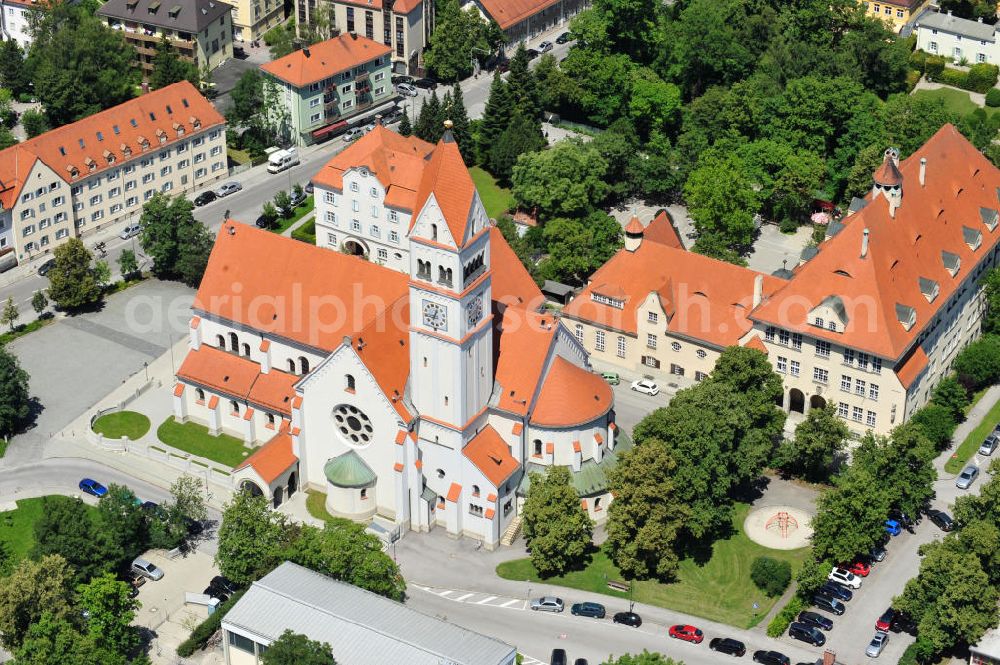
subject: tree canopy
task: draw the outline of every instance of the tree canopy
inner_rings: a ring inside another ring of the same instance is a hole
[[[311,640],[305,635],[286,630],[278,639],[271,643],[261,658],[263,665],[336,665],[336,661],[331,657],[331,648],[329,644]]]
[[[153,260],[152,273],[162,279],[177,279],[191,286],[198,286],[205,271],[214,240],[207,228],[193,217],[193,203],[183,196],[171,197],[158,192],[144,204],[140,220],[141,232],[140,240],[143,249]]]
[[[29,389],[29,375],[19,364],[17,357],[10,352],[7,348],[3,346],[0,350],[0,436],[9,437],[16,433],[27,421],[31,413],[31,403]]]
[[[82,308],[98,302],[102,296],[102,290],[92,263],[92,255],[79,238],[71,238],[54,250],[53,257],[55,263],[47,274],[50,284],[48,290],[49,298],[60,308],[70,310]]]
[[[531,562],[540,576],[547,577],[564,573],[581,565],[592,546],[593,522],[581,505],[579,496],[571,484],[569,470],[563,466],[550,466],[545,474],[533,472],[530,477],[530,485],[523,511],[524,534],[531,553]]]

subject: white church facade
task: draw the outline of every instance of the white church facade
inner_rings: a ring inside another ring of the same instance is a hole
[[[211,432],[235,435],[257,450],[233,471],[240,486],[280,502],[305,486],[325,492],[330,513],[360,520],[377,515],[417,531],[441,526],[454,536],[467,535],[493,548],[517,514],[529,471],[562,464],[570,469],[584,509],[598,519],[610,501],[605,473],[624,446],[618,441],[611,388],[590,369],[588,352],[553,316],[541,312],[542,295],[500,233],[490,222],[450,133],[436,146],[401,137],[380,127],[354,145],[353,164],[331,178],[329,163],[315,179],[318,248],[232,221],[222,226],[193,306],[188,354],[178,371],[174,395],[175,418],[205,424]],[[356,213],[377,207],[378,221],[365,220],[366,235],[349,235]],[[346,240],[371,260],[343,252]],[[378,249],[386,249],[385,261],[378,261]],[[326,233],[342,235],[331,244]]]

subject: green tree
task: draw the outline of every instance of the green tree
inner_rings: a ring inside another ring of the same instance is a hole
[[[153,260],[152,273],[160,279],[178,279],[191,286],[197,286],[204,272],[213,243],[213,238],[203,224],[193,217],[193,204],[183,196],[170,197],[157,192],[143,207],[140,223],[142,230],[140,240],[142,248]]]
[[[468,165],[475,164],[475,146],[472,138],[469,119],[465,105],[461,86],[456,82],[452,88],[450,102],[444,113],[446,119],[452,121],[452,134],[458,146],[464,162]]]
[[[146,516],[136,495],[126,486],[110,483],[107,493],[98,501],[98,513],[101,532],[109,542],[112,564],[126,564],[146,549],[149,537]]]
[[[997,4],[996,0],[942,0],[941,5],[941,11],[946,11],[960,17],[970,19],[983,19],[987,21],[991,20],[996,17],[997,8]]]
[[[477,151],[479,164],[489,167],[491,159],[492,150],[508,127],[513,117],[513,101],[507,84],[498,71],[494,75],[480,125],[477,140]]]
[[[524,43],[520,42],[514,56],[510,61],[507,82],[512,99],[514,115],[518,113],[527,118],[538,119],[542,111],[537,83],[529,64],[529,60]]]
[[[805,420],[796,426],[794,439],[787,442],[779,448],[776,458],[777,465],[787,472],[802,476],[813,481],[820,481],[828,478],[835,456],[844,448],[849,431],[843,421],[837,417],[835,409],[831,404],[823,408],[812,408]]]
[[[629,104],[629,112],[632,119],[643,134],[647,135],[651,131],[669,132],[675,128],[679,121],[682,102],[680,89],[672,83],[664,81],[651,69],[644,67],[632,70],[631,93]]]
[[[63,665],[67,663],[100,663],[104,665],[126,665],[126,659],[123,654],[115,653],[97,647],[89,637],[83,635],[68,618],[58,617],[46,609],[37,621],[31,624],[21,646],[16,652],[16,665]],[[142,661],[137,658],[132,664],[137,665]]]
[[[272,510],[266,498],[262,496],[254,496],[245,491],[238,491],[224,507],[221,526],[218,531],[218,548],[215,559],[221,573],[238,585],[246,586],[272,570],[280,561],[280,556],[289,541],[290,529],[285,516]]]
[[[948,409],[956,423],[964,421],[965,417],[965,411],[970,402],[969,396],[966,390],[955,376],[946,376],[935,387],[932,393],[931,402],[942,406]]]
[[[796,577],[797,585],[797,594],[799,598],[808,599],[824,584],[828,581],[829,574],[832,570],[832,564],[826,561],[816,559],[815,557],[807,557],[799,571]]]
[[[909,425],[918,428],[940,451],[949,446],[956,427],[956,423],[950,409],[946,406],[932,402],[919,409],[910,416]]]
[[[336,661],[332,657],[331,653],[332,649],[329,644],[311,640],[305,635],[286,630],[280,637],[269,645],[267,650],[262,657],[262,665],[336,665]]]
[[[520,113],[515,113],[506,129],[501,134],[497,142],[491,147],[488,167],[492,174],[503,184],[510,184],[513,168],[521,155],[542,149],[546,144],[546,140],[541,131],[541,126],[537,119],[530,118]]]
[[[232,125],[239,127],[249,127],[257,116],[260,106],[264,103],[263,80],[258,68],[248,69],[239,79],[230,94],[231,105],[226,113],[227,121]]]
[[[689,212],[699,236],[694,250],[726,261],[738,263],[740,258],[750,247],[755,229],[753,216],[760,210],[761,203],[746,172],[745,164],[734,155],[721,159],[708,159],[690,174],[684,188],[684,195],[689,207]]]
[[[42,315],[49,303],[48,299],[43,291],[39,289],[35,291],[32,297],[31,302],[32,307],[38,317]]]
[[[294,213],[294,207],[292,203],[291,195],[286,191],[282,189],[277,192],[273,198],[273,204],[279,215],[283,218],[288,219],[292,217]]]
[[[540,576],[545,577],[562,574],[581,565],[592,545],[593,522],[581,507],[579,496],[571,484],[569,469],[561,466],[550,466],[546,474],[531,473],[530,485],[523,512],[525,538],[531,551],[531,562]]]
[[[544,278],[571,284],[582,284],[588,276],[607,261],[621,246],[621,225],[607,214],[599,210],[591,213],[582,220],[559,218],[548,220],[541,231],[543,243],[549,255],[538,265],[538,273]]]
[[[119,269],[123,279],[127,279],[139,272],[138,262],[134,251],[130,249],[123,249],[118,258]]]
[[[968,390],[973,391],[1000,381],[1000,335],[988,334],[973,342],[960,352],[955,359],[953,366],[958,375],[959,379]]]
[[[78,587],[79,605],[86,613],[86,627],[87,633],[97,647],[113,653],[127,654],[140,642],[136,626],[131,625],[140,606],[139,602],[130,596],[130,588],[128,584],[119,580],[112,574],[106,573]]]
[[[674,659],[666,657],[659,653],[645,650],[639,655],[625,654],[616,658],[609,657],[602,665],[683,665],[682,661],[675,661]]]
[[[436,143],[440,138],[443,133],[443,123],[441,103],[437,95],[436,89],[434,90],[429,98],[422,105],[413,132],[415,136],[425,141]]]
[[[33,109],[28,109],[21,115],[21,122],[26,134],[28,138],[33,138],[47,132],[50,128],[46,116],[42,113]]]
[[[104,290],[111,284],[111,271],[110,266],[107,261],[101,260],[96,260],[93,271],[95,280],[101,289]]]
[[[834,562],[845,561],[859,554],[868,552],[884,534],[884,519],[891,506],[887,492],[882,487],[881,479],[872,476],[865,468],[852,468],[834,479],[834,488],[821,495],[817,501],[817,512],[812,521],[813,533],[813,550],[816,557]]]
[[[528,210],[537,210],[540,219],[546,220],[556,217],[579,217],[590,213],[607,196],[609,188],[604,178],[609,166],[593,146],[578,140],[570,139],[559,142],[549,149],[522,155],[514,167],[511,179],[513,195],[518,206]]]
[[[13,332],[15,324],[20,315],[17,305],[14,302],[12,297],[9,297],[0,314],[0,324],[8,325],[11,332]]]
[[[5,347],[0,349],[0,436],[9,437],[16,433],[29,417],[31,412],[31,403],[29,393],[29,374],[20,367],[17,357]]]
[[[413,131],[408,112],[404,112],[398,127],[398,133],[402,136],[407,137],[412,135]]]
[[[785,591],[791,580],[791,566],[788,561],[780,560],[765,556],[759,556],[754,559],[751,566],[751,578],[754,584],[769,597],[778,597]]]
[[[55,554],[69,564],[75,583],[83,583],[98,575],[110,571],[119,560],[114,558],[108,539],[92,518],[87,506],[78,498],[52,496],[43,498],[43,511],[34,527],[35,544],[31,556],[36,559]]]
[[[72,572],[66,561],[61,556],[49,555],[36,560],[24,559],[17,566],[0,584],[0,641],[7,650],[17,649],[24,640],[31,625],[40,619],[43,612],[51,613],[56,619],[69,618],[72,612],[72,590],[71,586]]]
[[[191,62],[182,59],[177,51],[164,36],[156,46],[153,61],[153,68],[149,82],[155,88],[159,89],[180,81],[186,80],[197,86],[199,82],[199,73],[197,67]]]
[[[0,86],[11,90],[15,97],[29,93],[30,89],[30,76],[25,61],[25,55],[18,42],[12,38],[5,40],[0,40]]]
[[[656,439],[648,439],[621,455],[617,464],[609,473],[609,489],[615,497],[608,510],[608,550],[615,564],[627,579],[656,579],[669,582],[676,576],[679,558],[675,543],[689,516],[688,507],[678,499],[674,478],[676,465],[664,443]]]
[[[438,79],[448,82],[455,82],[465,78],[472,74],[474,57],[478,55],[488,55],[490,46],[486,38],[486,24],[481,19],[478,11],[473,8],[463,11],[460,7],[458,0],[440,0],[435,7],[435,27],[429,39],[429,44],[424,53],[424,60],[427,67]]]
[[[48,293],[52,301],[61,309],[72,310],[92,305],[101,299],[102,291],[91,264],[92,256],[79,238],[70,238],[67,242],[57,247],[53,254],[55,263],[47,275],[50,282]]]

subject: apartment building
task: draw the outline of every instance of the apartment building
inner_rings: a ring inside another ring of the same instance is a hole
[[[568,20],[590,5],[589,0],[468,0],[462,3],[464,9],[468,7],[476,7],[484,18],[495,21],[507,37],[508,44],[514,46],[546,31],[561,25],[568,25]]]
[[[284,112],[277,131],[298,145],[308,145],[343,131],[349,122],[358,123],[391,106],[396,98],[391,81],[390,47],[354,33],[336,36],[260,66],[268,85],[275,89]]]
[[[168,40],[182,59],[193,63],[201,71],[214,69],[233,55],[233,38],[232,7],[221,0],[172,0],[169,6],[161,4],[160,0],[108,0],[97,10],[97,15],[106,21],[109,27],[123,32],[127,42],[136,49],[138,63],[146,76],[152,71],[157,47],[162,40]]]
[[[862,6],[868,16],[881,19],[895,32],[899,32],[906,23],[916,16],[929,4],[928,0],[862,0]]]
[[[985,63],[1000,65],[1000,41],[997,37],[996,26],[983,23],[982,19],[975,21],[953,16],[950,10],[946,13],[934,12],[926,12],[918,18],[914,31],[917,37],[917,48],[931,54],[947,57],[957,62],[965,60],[971,63]]]
[[[270,29],[282,23],[285,19],[284,0],[222,0],[232,7],[233,36],[236,41],[245,42],[260,39]]]
[[[80,236],[127,218],[137,218],[143,203],[157,191],[176,194],[200,188],[227,175],[225,120],[191,83],[184,81],[161,89],[51,131],[0,152],[0,205],[10,216],[11,229],[0,229],[0,251],[12,244],[20,263],[49,251],[69,237]]]
[[[434,25],[434,0],[296,0],[296,28],[300,35],[308,28],[328,37],[341,33],[357,33],[391,48],[392,72],[404,74],[415,74],[420,65],[420,55],[426,47]]]
[[[37,6],[37,0],[0,0],[0,38],[7,40],[15,40],[24,50],[30,46],[32,40],[29,29],[29,16],[33,8]]]

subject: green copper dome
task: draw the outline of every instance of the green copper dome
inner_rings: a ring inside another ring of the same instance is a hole
[[[324,467],[324,472],[327,479],[332,485],[342,488],[366,488],[373,487],[376,483],[376,475],[355,451],[350,451],[328,461]]]

